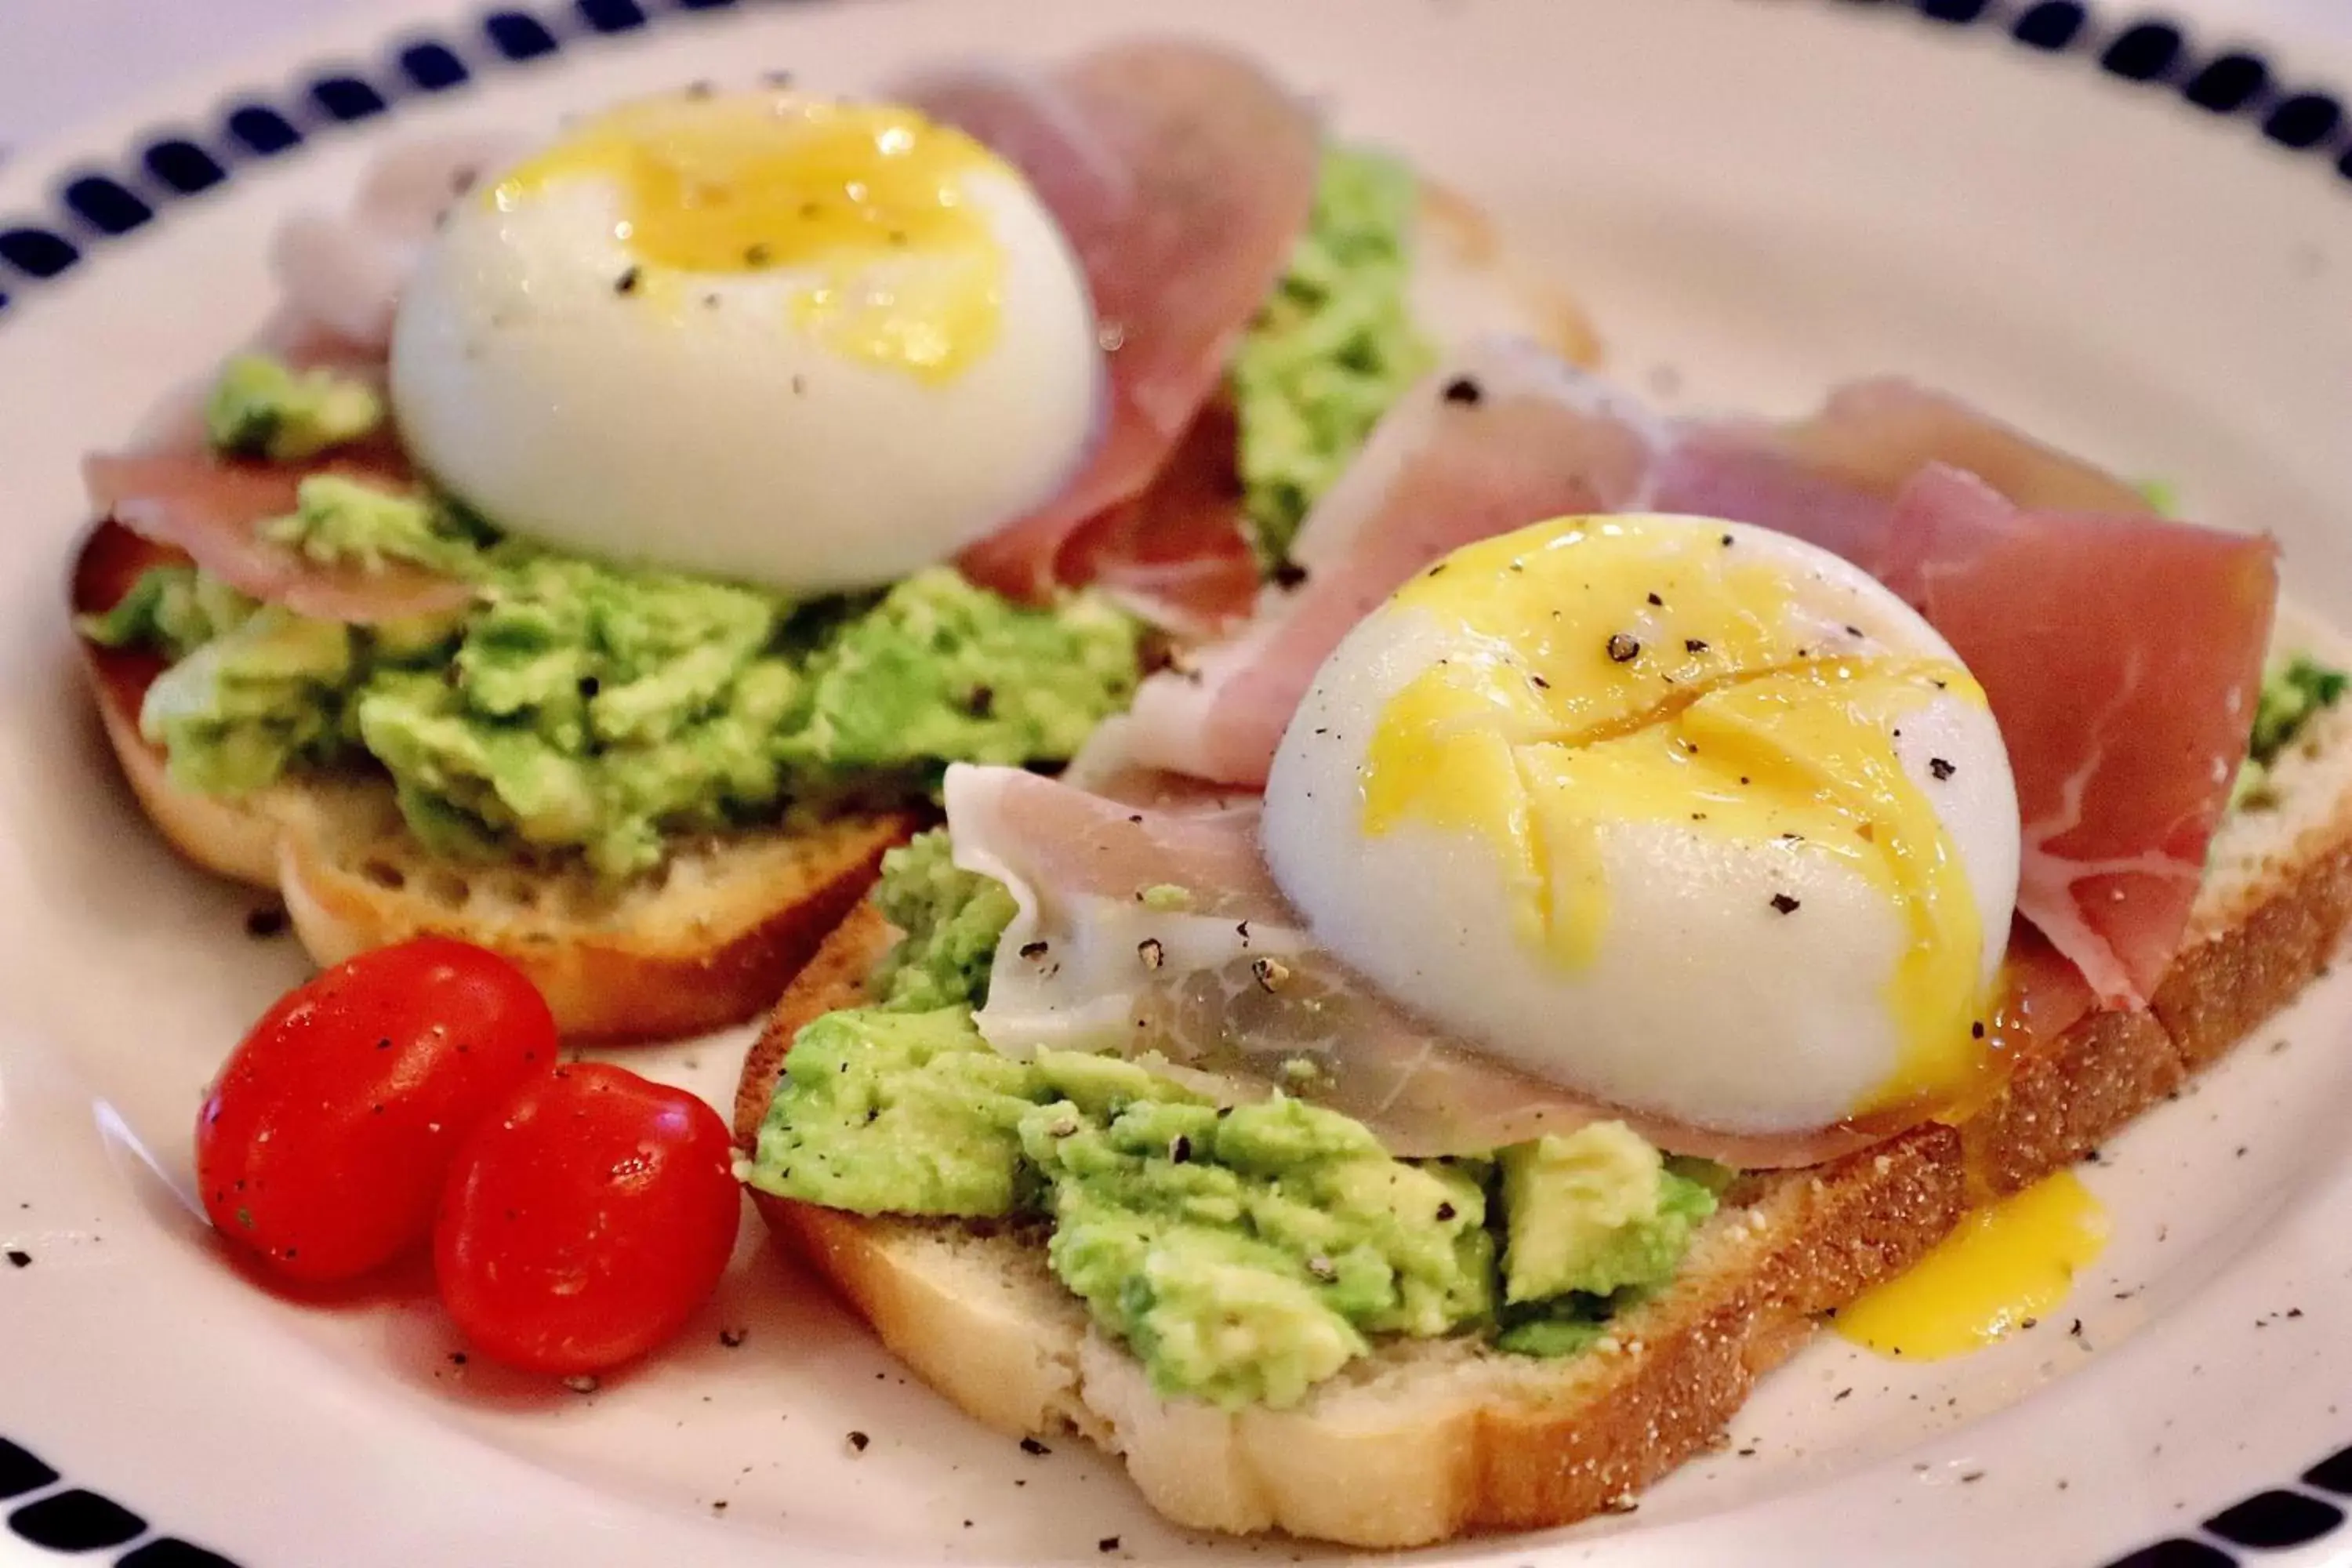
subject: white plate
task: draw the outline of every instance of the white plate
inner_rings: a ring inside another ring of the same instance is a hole
[[[48,282],[0,269],[0,510],[10,544],[0,607],[0,1245],[30,1263],[0,1269],[0,1432],[1,1556],[79,1529],[99,1560],[129,1564],[369,1565],[1290,1558],[1311,1549],[1193,1539],[1154,1523],[1109,1465],[1071,1444],[1037,1457],[977,1429],[908,1380],[754,1235],[717,1303],[673,1352],[585,1397],[456,1367],[433,1311],[375,1300],[299,1308],[252,1289],[208,1246],[189,1192],[189,1131],[201,1084],[250,1016],[301,968],[292,946],[243,934],[249,898],[186,870],[145,829],[106,763],[70,663],[59,578],[81,510],[76,456],[118,437],[161,386],[203,368],[267,307],[263,237],[290,204],[334,199],[384,139],[457,121],[535,126],[625,90],[780,68],[853,88],[915,55],[981,49],[1045,53],[1171,17],[1144,0],[805,3],[656,12],[647,26],[598,34],[626,4],[565,10],[543,57],[503,63],[478,18],[423,18],[389,4],[373,24],[19,161],[0,182],[0,220],[55,230],[83,255]],[[1667,401],[1796,410],[1843,375],[1896,369],[1955,389],[2124,471],[2174,480],[2197,515],[2279,533],[2297,597],[2351,618],[2352,193],[2330,166],[2343,135],[2273,86],[2231,115],[2195,108],[2181,88],[2213,58],[2193,45],[2148,85],[2117,74],[2167,38],[2103,16],[2055,51],[2016,39],[2080,7],[1816,0],[1185,0],[1183,25],[1246,41],[1328,102],[1344,129],[1389,140],[1488,203],[1594,307],[1625,380]],[[2307,1484],[2296,1479],[2352,1440],[2351,982],[2337,980],[2084,1172],[2113,1209],[2118,1238],[2062,1312],[1990,1352],[1938,1366],[1896,1366],[1827,1341],[1771,1378],[1733,1426],[1734,1446],[1653,1489],[1637,1511],[1549,1536],[1474,1543],[1428,1560],[1490,1563],[2104,1563],[2169,1537],[2147,1563],[2227,1563],[2229,1534],[2305,1532],[2304,1562],[2329,1554],[2352,1454]],[[128,182],[154,218],[110,239],[60,207],[63,181],[93,172]],[[730,1037],[632,1058],[723,1095],[741,1046]],[[223,116],[246,102],[275,104],[305,139],[276,158],[238,152]],[[339,127],[310,84],[343,71],[381,89],[391,109]],[[425,92],[394,51],[431,38],[462,56],[469,83]],[[143,153],[173,133],[212,149],[229,177],[200,196],[166,190],[199,166]],[[0,257],[38,267],[43,245],[0,235]],[[103,1498],[138,1515],[105,1542]],[[2204,72],[2206,98],[2246,72]]]

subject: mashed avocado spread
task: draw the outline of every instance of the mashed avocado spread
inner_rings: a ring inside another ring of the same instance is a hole
[[[153,647],[172,662],[148,690],[140,722],[183,786],[225,796],[250,793],[295,770],[372,762],[389,773],[406,820],[425,846],[443,855],[575,854],[600,875],[622,879],[658,866],[673,835],[774,822],[791,808],[908,796],[931,789],[950,761],[1019,763],[1066,760],[1101,719],[1124,707],[1139,676],[1137,624],[1083,593],[1040,610],[1014,605],[942,567],[919,572],[881,594],[800,604],[752,587],[559,554],[509,538],[442,498],[397,496],[331,474],[301,483],[293,512],[262,525],[268,536],[320,561],[413,562],[474,584],[477,603],[449,616],[361,627],[309,619],[248,600],[186,566],[150,570],[110,613],[84,620],[83,633],[106,646]],[[215,433],[315,434],[332,426],[336,387],[308,377],[273,379],[246,360],[232,363],[215,403]]]
[[[206,434],[213,447],[227,455],[296,462],[374,433],[386,414],[382,399],[367,383],[322,369],[298,372],[268,355],[246,353],[228,361],[217,380],[205,409]]]
[[[887,853],[873,897],[881,914],[907,935],[887,953],[869,981],[869,991],[884,1007],[898,1011],[922,1011],[961,1004],[975,1007],[985,1004],[990,969],[1003,932],[1016,910],[1010,890],[992,878],[955,868],[948,833],[935,828]]]
[[[1022,1220],[1049,1227],[1047,1264],[1103,1329],[1133,1350],[1160,1393],[1239,1406],[1288,1407],[1370,1347],[1372,1337],[1495,1332],[1502,1348],[1532,1354],[1569,1353],[1598,1339],[1610,1311],[1665,1282],[1716,1200],[1704,1168],[1670,1161],[1613,1122],[1504,1152],[1494,1161],[1395,1161],[1360,1122],[1282,1096],[1221,1110],[1190,1089],[1118,1059],[1049,1051],[1020,1062],[993,1051],[971,1021],[1013,902],[1000,883],[952,867],[945,832],[932,831],[889,857],[875,899],[907,936],[869,979],[875,1006],[824,1015],[800,1032],[744,1177],[763,1191],[851,1212]]]
[[[2247,756],[2234,782],[2230,805],[2232,809],[2260,809],[2272,804],[2270,770],[2319,712],[2335,705],[2344,695],[2352,677],[2299,653],[2266,672],[2262,685]]]
[[[1342,473],[1381,414],[1434,362],[1434,352],[1415,326],[1410,308],[1411,242],[1420,190],[1412,169],[1382,153],[1334,142],[1324,151],[1308,229],[1296,244],[1285,275],[1237,352],[1229,381],[1239,428],[1239,464],[1247,516],[1262,563],[1270,569],[1283,561],[1308,509]]]

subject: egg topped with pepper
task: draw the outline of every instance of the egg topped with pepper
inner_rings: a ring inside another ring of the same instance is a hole
[[[1502,1061],[1612,1103],[1700,1127],[1763,1134],[1822,1127],[1855,1115],[1959,1098],[1976,1074],[2016,892],[2021,829],[2006,752],[1981,690],[1938,634],[1875,580],[1828,552],[1770,531],[1693,517],[1567,518],[1468,546],[1424,572],[1358,626],[1331,656],[1286,734],[1267,786],[1263,847],[1277,880],[1324,943],[1396,1000]]]
[[[392,395],[407,445],[434,477],[495,522],[564,548],[815,593],[876,586],[948,556],[1048,497],[1083,458],[1095,426],[1101,356],[1084,278],[1052,217],[1017,171],[970,137],[906,109],[777,91],[673,94],[593,116],[457,204],[400,301],[392,350]]]

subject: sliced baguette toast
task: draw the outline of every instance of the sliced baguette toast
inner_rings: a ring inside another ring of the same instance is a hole
[[[1039,1226],[857,1216],[753,1194],[769,1225],[797,1246],[898,1356],[969,1414],[1006,1434],[1079,1433],[1118,1456],[1154,1508],[1180,1524],[1240,1533],[1273,1530],[1364,1547],[1404,1547],[1475,1532],[1558,1526],[1613,1507],[1719,1439],[1758,1378],[1802,1346],[1825,1313],[1916,1262],[1978,1202],[2021,1188],[2077,1159],[2221,1056],[2324,970],[2352,920],[2352,708],[2324,712],[2275,770],[2276,806],[2231,818],[2217,837],[2188,941],[2147,1010],[2095,1014],[2017,1072],[1998,1098],[1961,1127],[1929,1125],[1827,1166],[1743,1177],[1697,1237],[1673,1287],[1616,1320],[1595,1350],[1556,1363],[1503,1355],[1470,1340],[1386,1342],[1290,1410],[1225,1411],[1154,1395],[1137,1360],[1090,1326],[1085,1308],[1047,1273]],[[897,935],[870,906],[860,906],[786,992],[747,1061],[736,1104],[737,1136],[751,1147],[794,1033],[816,1015],[857,1002],[871,962]]]
[[[106,736],[142,808],[180,852],[205,869],[278,893],[307,951],[322,965],[425,932],[458,937],[502,952],[533,979],[568,1037],[613,1041],[677,1037],[754,1017],[871,885],[884,850],[912,834],[920,819],[906,812],[843,816],[809,828],[735,834],[685,842],[656,875],[609,888],[581,868],[459,864],[430,855],[404,826],[387,782],[373,777],[287,780],[247,796],[225,800],[184,788],[171,780],[162,751],[141,737],[138,716],[143,690],[163,667],[153,655],[109,649],[81,643]],[[93,531],[76,563],[71,600],[78,614],[110,608],[147,566],[172,560],[171,553],[110,524]]]

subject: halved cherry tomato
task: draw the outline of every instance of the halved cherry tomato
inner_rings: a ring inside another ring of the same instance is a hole
[[[740,1202],[728,1127],[700,1099],[607,1064],[574,1064],[527,1084],[475,1131],[452,1172],[436,1228],[436,1272],[444,1305],[477,1350],[524,1370],[566,1374],[596,1373],[635,1359],[676,1333],[715,1288],[737,1238]]]
[[[550,1009],[527,977],[497,953],[454,940],[425,938],[362,954],[326,971],[284,996],[264,1015],[227,1062],[197,1118],[196,1170],[205,1208],[216,1228],[288,1278],[316,1283],[351,1279],[382,1266],[425,1240],[453,1157],[480,1118],[527,1078],[553,1069],[558,1037]]]

